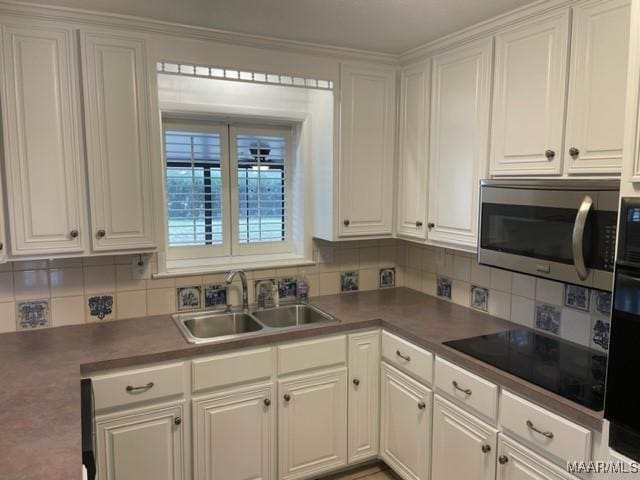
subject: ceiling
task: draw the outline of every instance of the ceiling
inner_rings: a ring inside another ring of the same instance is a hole
[[[40,0],[39,3],[136,16],[257,35],[393,54],[398,54],[468,26],[532,2],[532,0]]]

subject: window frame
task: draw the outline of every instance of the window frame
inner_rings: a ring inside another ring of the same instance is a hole
[[[206,121],[177,119],[168,117],[163,119],[162,123],[163,178],[164,204],[167,259],[171,260],[192,259],[212,257],[222,257],[231,255],[231,230],[228,225],[231,219],[229,200],[229,143],[228,126],[222,123]],[[167,171],[169,167],[166,157],[166,131],[179,131],[199,133],[216,133],[220,135],[220,147],[221,202],[222,208],[222,245],[213,245],[171,246],[169,242],[169,217],[167,179]]]

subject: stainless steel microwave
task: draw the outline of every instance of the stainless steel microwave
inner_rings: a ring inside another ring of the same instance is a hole
[[[482,180],[480,187],[480,202],[478,252],[478,263],[564,282],[610,290],[614,263],[617,216],[619,197],[619,181],[597,180]]]

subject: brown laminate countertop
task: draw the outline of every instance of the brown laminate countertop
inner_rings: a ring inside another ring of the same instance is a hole
[[[234,348],[253,346],[380,326],[543,406],[589,428],[601,430],[602,415],[448,347],[442,343],[451,340],[499,332],[514,327],[512,323],[405,288],[397,288],[313,298],[312,303],[339,319],[339,323],[244,337],[240,339],[197,345],[187,343],[169,316],[163,316],[4,334],[0,335],[0,475],[3,480],[75,480],[81,478],[80,377],[97,371],[213,353]]]

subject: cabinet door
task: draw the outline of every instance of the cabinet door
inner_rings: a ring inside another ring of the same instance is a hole
[[[29,255],[80,252],[84,249],[84,207],[85,203],[84,174],[81,140],[77,56],[74,30],[60,26],[7,24],[2,26],[4,73],[2,95],[7,193],[12,255]]]
[[[229,390],[193,400],[194,468],[194,480],[276,480],[275,416],[275,405],[271,406],[271,402],[275,399],[275,389],[273,383],[267,383]]]
[[[420,63],[403,70],[401,74],[400,136],[399,143],[397,232],[401,235],[424,240],[426,236],[427,193],[428,151],[427,145],[429,114],[430,69],[430,63]]]
[[[494,480],[495,476],[497,443],[497,430],[493,428],[440,397],[435,395],[434,404],[432,466],[432,480]]]
[[[504,435],[500,434],[498,444],[498,462],[496,480],[577,480],[577,478],[571,475],[542,457],[536,454]]]
[[[98,477],[102,480],[138,480],[142,479],[165,480],[183,480],[186,458],[184,450],[185,437],[183,417],[184,411],[183,404],[179,405],[124,412],[106,417],[97,417],[96,422],[97,448],[98,454]]]
[[[305,478],[346,465],[347,445],[347,393],[346,388],[347,368],[328,370],[316,373],[278,381],[279,403],[279,478],[284,480]]]
[[[478,42],[440,54],[433,59],[432,104],[430,147],[429,212],[429,240],[472,248],[476,248],[477,238],[478,198],[479,180],[487,174],[487,155],[489,131],[489,109],[491,86],[492,39]]]
[[[381,416],[380,449],[382,459],[405,480],[425,480],[429,478],[430,464],[430,451],[432,396],[431,390],[392,367],[383,362],[381,366]]]
[[[339,236],[391,235],[392,231],[393,200],[395,110],[395,70],[347,65],[343,65],[341,73],[340,137],[339,196]]]
[[[565,113],[569,11],[540,19],[506,31],[496,36],[495,86],[491,144],[491,174],[496,175],[519,175],[560,174],[562,170],[564,117]]]
[[[379,331],[349,334],[349,372],[348,411],[348,455],[349,463],[358,462],[378,455],[379,447],[379,418],[380,336]]]
[[[576,5],[573,10],[571,61],[565,149],[566,173],[585,173],[604,174],[619,173],[621,169],[624,126],[630,19],[630,0],[599,0]]]
[[[82,32],[81,39],[83,66],[88,165],[93,249],[98,251],[149,248],[155,247],[153,237],[150,132],[149,86],[150,85],[144,39],[124,37],[117,34]]]

